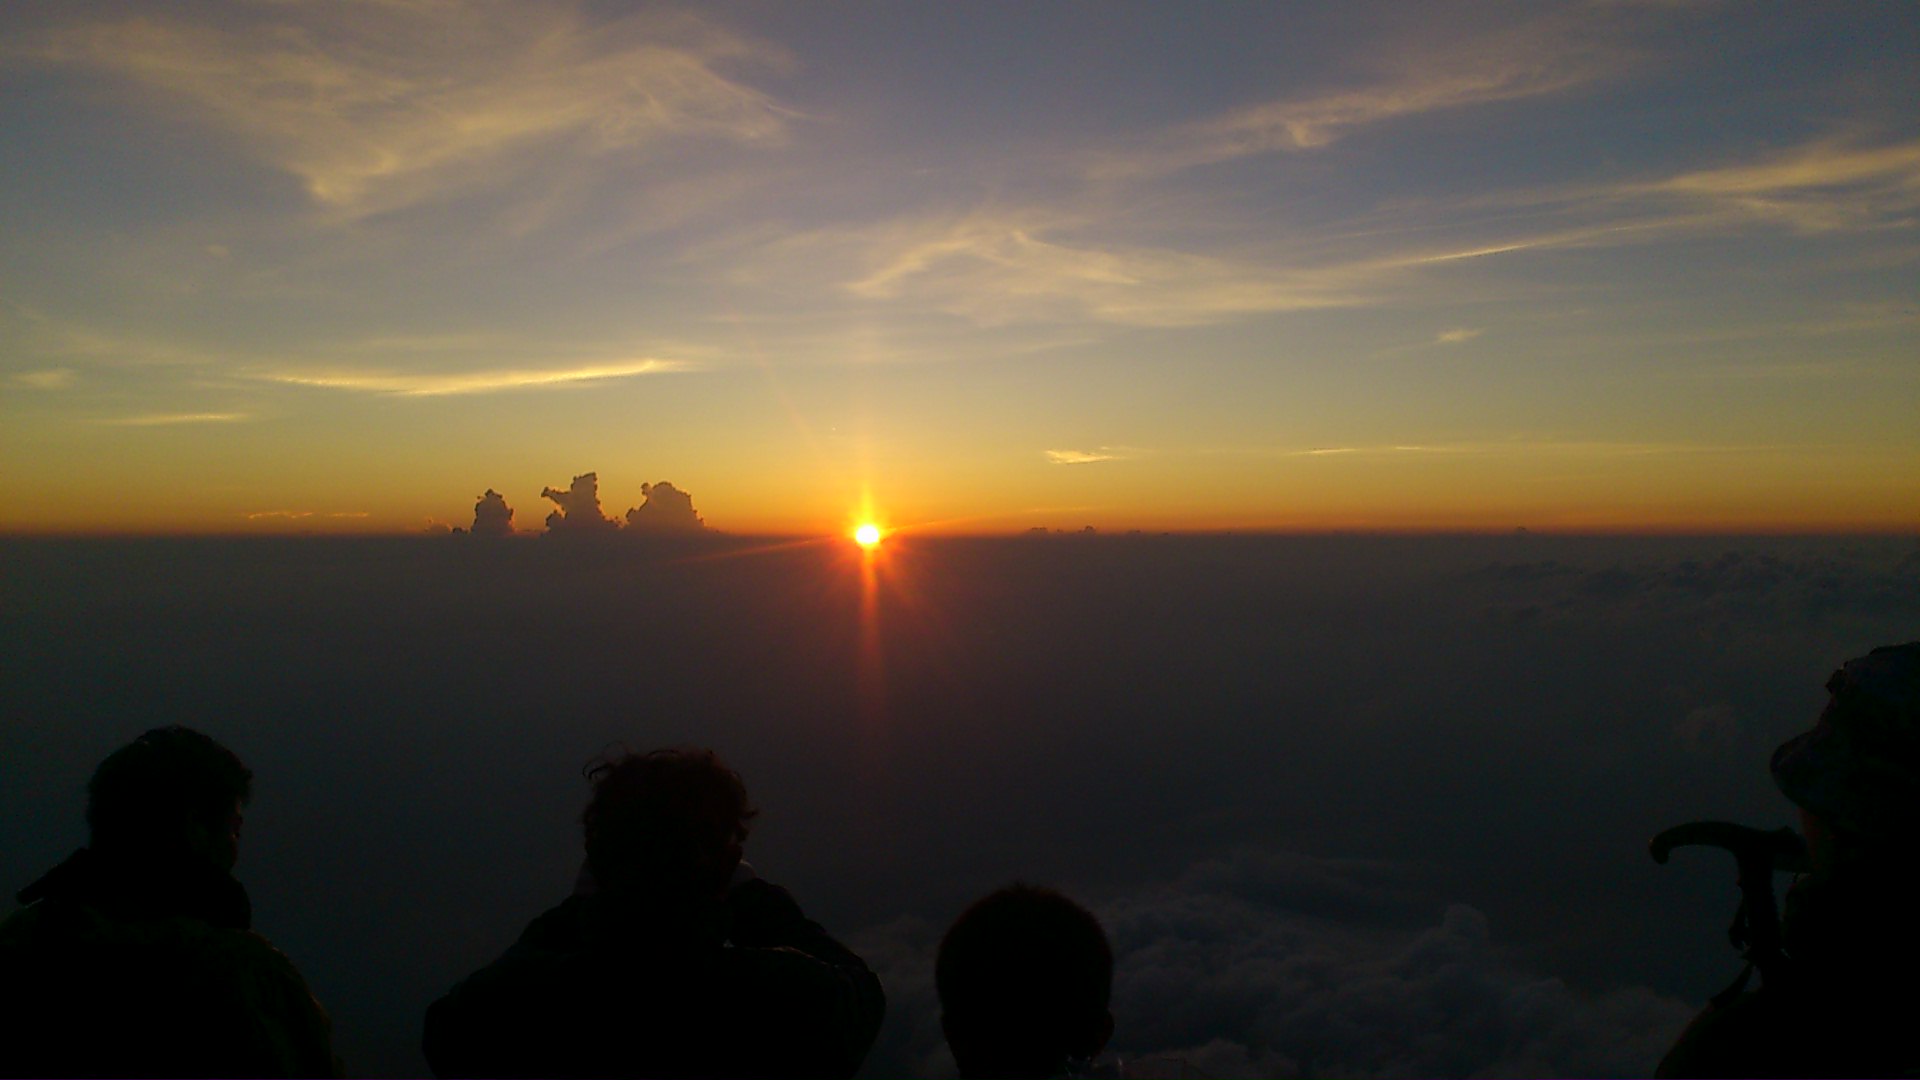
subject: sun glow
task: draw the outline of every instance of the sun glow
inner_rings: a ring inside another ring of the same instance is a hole
[[[872,523],[863,523],[856,528],[853,534],[855,541],[863,547],[872,548],[878,545],[882,537],[880,529]]]

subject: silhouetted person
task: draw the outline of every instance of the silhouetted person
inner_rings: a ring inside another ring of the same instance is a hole
[[[89,844],[18,894],[25,907],[0,924],[0,1070],[12,1076],[337,1076],[329,1020],[288,958],[250,929],[250,899],[231,871],[237,859],[242,813],[251,795],[251,774],[232,752],[199,732],[173,726],[150,731],[103,760],[88,785]]]
[[[1109,1006],[1113,967],[1112,953],[1100,923],[1083,907],[1054,890],[1016,884],[992,893],[973,904],[946,933],[939,947],[935,970],[944,1034],[963,1079],[1060,1077],[1080,1070],[1103,1049],[1114,1028]]]
[[[502,957],[460,983],[427,1011],[423,1049],[439,1076],[845,1077],[855,1072],[877,1034],[885,1006],[879,981],[859,958],[807,918],[786,890],[755,877],[740,857],[754,811],[740,778],[709,750],[675,749],[622,757],[589,770],[595,791],[583,815],[587,863],[574,896],[535,919]]]
[[[1770,767],[1777,785],[1800,809],[1811,870],[1797,879],[1786,897],[1781,929],[1785,961],[1780,976],[1699,1014],[1662,1061],[1656,1075],[1674,1077],[1738,1076],[1771,1077],[1920,1075],[1920,1042],[1911,1027],[1920,1016],[1920,939],[1915,933],[1920,875],[1920,642],[1881,648],[1845,664],[1827,683],[1831,698],[1814,728],[1777,748]]]

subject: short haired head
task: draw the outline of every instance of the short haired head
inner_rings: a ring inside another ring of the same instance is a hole
[[[252,774],[235,754],[207,735],[178,725],[150,730],[104,759],[89,781],[87,815],[93,849],[118,853],[170,854],[182,845],[211,844],[210,855],[230,868],[237,853],[237,810],[250,802]]]
[[[742,779],[711,750],[683,747],[598,759],[584,771],[595,788],[582,817],[588,863],[597,885],[611,893],[671,900],[699,899],[719,894],[734,871],[756,810],[750,805]]]
[[[945,1035],[963,1077],[1058,1076],[1069,1060],[1092,1058],[1102,1050],[1113,1029],[1110,1001],[1114,960],[1105,933],[1094,915],[1058,891],[1016,883],[980,899],[964,912],[941,940],[935,973]]]

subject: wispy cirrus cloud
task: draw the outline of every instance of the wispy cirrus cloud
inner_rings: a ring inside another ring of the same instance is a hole
[[[778,142],[794,115],[767,95],[720,72],[727,65],[780,69],[786,54],[685,15],[644,13],[593,21],[572,6],[472,0],[445,4],[263,5],[220,23],[153,8],[132,19],[69,24],[7,50],[13,57],[104,72],[239,138],[246,150],[300,179],[313,200],[351,214],[389,209],[499,178],[521,165],[649,147],[671,138],[708,138],[734,143]]]
[[[1760,220],[1774,222],[1804,233],[1815,233],[1920,226],[1920,140],[1864,145],[1825,138],[1751,161],[1684,172],[1658,182],[1626,188],[1618,194],[1624,198],[1669,198],[1718,210],[1724,221]]]
[[[1241,229],[1230,252],[1143,243],[1127,238],[1140,230],[1124,199],[1095,211],[1063,201],[902,219],[885,225],[783,240],[778,246],[832,256],[814,264],[847,266],[844,290],[857,298],[919,306],[958,315],[982,326],[1045,322],[1167,327],[1207,325],[1263,314],[1380,305],[1404,294],[1419,275],[1454,265],[1569,249],[1634,247],[1780,228],[1803,232],[1872,231],[1920,227],[1920,141],[1866,147],[1821,140],[1737,164],[1676,172],[1660,179],[1491,194],[1453,202],[1424,202],[1381,210],[1369,230],[1319,239],[1310,248]],[[1460,344],[1481,335],[1482,328],[1452,327],[1437,333],[1434,344]]]
[[[1451,262],[1541,249],[1659,243],[1681,238],[1736,234],[1781,227],[1800,233],[1870,232],[1920,227],[1920,140],[1874,142],[1857,137],[1851,140],[1819,138],[1738,161],[1676,171],[1660,178],[1497,192],[1451,203],[1426,203],[1403,211],[1408,218],[1467,220],[1494,215],[1494,223],[1470,226],[1482,235],[1480,241],[1406,255],[1406,265]],[[1529,222],[1525,229],[1496,231],[1500,213],[1515,213]]]
[[[1363,275],[1342,267],[1276,269],[1227,257],[1155,247],[1098,242],[1053,235],[1047,224],[1054,216],[1043,211],[1028,217],[1012,211],[905,223],[870,234],[865,255],[868,271],[845,286],[850,293],[869,300],[906,300],[967,317],[983,325],[1029,321],[1091,321],[1140,326],[1189,326],[1257,313],[1350,306],[1364,302]]]
[[[1852,146],[1825,140],[1798,147],[1761,161],[1687,172],[1651,186],[1655,190],[1706,196],[1752,196],[1870,184],[1889,186],[1911,191],[1920,190],[1920,140],[1876,146]]]
[[[1365,127],[1425,114],[1558,94],[1629,70],[1639,59],[1624,32],[1630,25],[1601,8],[1567,6],[1503,27],[1466,35],[1414,36],[1412,40],[1376,43],[1365,70],[1341,88],[1302,93],[1242,107],[1156,133],[1131,146],[1093,154],[1090,174],[1108,180],[1139,179],[1252,156],[1319,149]]]

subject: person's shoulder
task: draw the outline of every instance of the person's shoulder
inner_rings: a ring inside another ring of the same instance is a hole
[[[10,908],[0,919],[0,948],[24,940],[32,934],[40,918],[37,905]]]
[[[306,982],[289,956],[258,931],[215,928],[202,925],[202,929],[190,931],[189,936],[195,948],[203,951],[213,965],[245,973],[254,981],[274,987],[294,986],[306,993]]]

